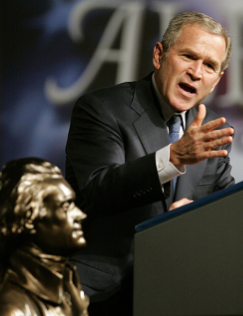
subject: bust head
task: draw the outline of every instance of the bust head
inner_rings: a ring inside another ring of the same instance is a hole
[[[82,230],[81,222],[86,216],[74,203],[75,197],[75,193],[63,177],[59,168],[51,163],[47,161],[37,158],[24,158],[8,162],[3,168],[0,174],[0,232],[1,240],[8,250],[20,247],[26,243],[32,242],[44,252],[55,255],[66,256],[75,251],[86,244]]]

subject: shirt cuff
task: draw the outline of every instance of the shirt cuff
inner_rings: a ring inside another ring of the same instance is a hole
[[[174,178],[186,173],[186,168],[185,166],[183,167],[179,170],[169,161],[170,157],[170,143],[169,145],[161,149],[156,152],[156,165],[161,185],[162,185],[167,182],[172,180]]]

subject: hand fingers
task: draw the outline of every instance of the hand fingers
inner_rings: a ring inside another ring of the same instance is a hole
[[[169,211],[170,211],[176,208],[183,206],[192,202],[194,201],[186,198],[184,198],[171,204]]]
[[[226,119],[223,117],[216,119],[204,124],[204,125],[201,126],[201,132],[207,133],[223,125],[224,123],[225,125]]]
[[[196,127],[201,127],[201,132],[207,133],[224,124],[225,124],[226,120],[224,117],[219,118],[211,121],[203,125],[202,124],[203,121],[206,115],[206,108],[204,104],[200,104],[198,108],[198,112],[197,115],[194,120],[191,124],[191,126]],[[232,132],[231,135],[233,134]]]
[[[232,142],[233,138],[230,136],[226,137],[224,137],[220,139],[212,140],[214,141],[205,142],[204,144],[204,148],[206,151],[209,150],[215,149]]]
[[[203,141],[208,142],[213,140],[220,139],[223,137],[225,137],[230,136],[234,134],[234,129],[232,128],[223,128],[225,129],[218,130],[214,130],[205,134],[204,133]]]
[[[198,157],[199,160],[201,161],[205,159],[216,158],[222,157],[226,157],[228,153],[227,150],[210,150],[208,151],[202,152]]]
[[[204,104],[200,104],[198,108],[198,111],[197,115],[191,125],[195,127],[197,127],[201,126],[202,123],[206,115],[206,108]]]

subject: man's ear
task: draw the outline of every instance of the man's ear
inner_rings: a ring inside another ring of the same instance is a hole
[[[161,61],[163,54],[163,47],[161,42],[157,42],[154,48],[153,55],[153,65],[156,70],[160,69],[161,65]]]
[[[40,211],[35,204],[31,206],[26,213],[24,218],[23,219],[23,228],[25,233],[32,234],[36,234],[35,224],[34,223],[35,217],[36,217],[34,213],[39,212],[40,214]]]
[[[213,92],[215,88],[219,82],[224,73],[223,71],[222,71],[219,76],[219,77],[214,84],[209,93]]]
[[[33,222],[32,215],[33,215],[33,211],[32,207],[26,212],[25,217],[23,220],[24,222],[24,231],[27,233],[31,234],[35,234],[36,232]]]

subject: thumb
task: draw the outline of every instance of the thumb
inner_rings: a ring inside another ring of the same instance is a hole
[[[206,108],[204,104],[200,104],[198,108],[198,112],[194,120],[191,125],[197,127],[201,126],[202,123],[206,115]]]

